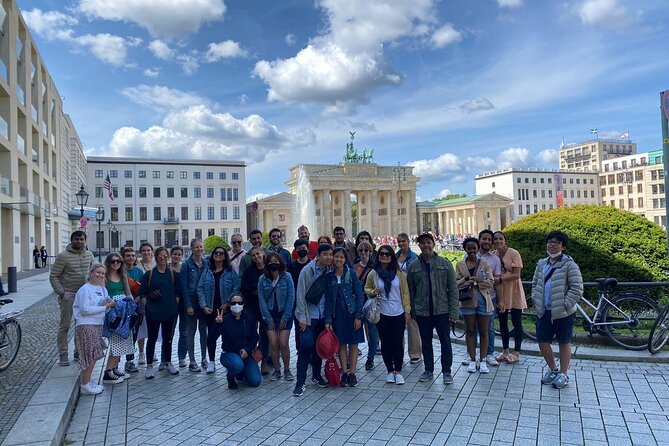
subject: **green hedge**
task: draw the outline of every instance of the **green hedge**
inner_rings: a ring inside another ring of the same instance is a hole
[[[574,258],[581,270],[585,282],[604,277],[614,277],[621,281],[666,281],[666,275],[660,267],[668,267],[666,234],[662,228],[646,219],[633,213],[606,206],[580,205],[544,211],[531,215],[505,228],[509,246],[518,250],[522,257],[524,266],[522,273],[523,280],[531,280],[538,260],[546,256],[546,235],[553,230],[564,231],[569,237],[569,243],[565,252]]]
[[[205,254],[210,254],[216,247],[223,246],[228,252],[231,249],[227,242],[225,242],[223,238],[217,235],[208,236],[203,242]]]

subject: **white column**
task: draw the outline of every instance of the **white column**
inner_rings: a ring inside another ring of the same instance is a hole
[[[345,228],[346,234],[350,235],[352,231],[352,223],[351,202],[350,198],[351,190],[343,190],[342,193],[341,205],[342,207],[342,224],[341,226]]]
[[[379,211],[378,202],[378,191],[370,191],[369,195],[370,209],[370,213],[369,217],[370,225],[367,229],[371,233],[374,238],[379,234],[380,227],[379,226],[379,222],[378,209]]]

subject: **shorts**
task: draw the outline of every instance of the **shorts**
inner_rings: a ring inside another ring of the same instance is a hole
[[[575,313],[565,317],[551,321],[551,313],[548,309],[541,318],[537,317],[536,320],[536,337],[538,343],[551,343],[554,338],[558,341],[559,344],[569,344],[572,337],[573,327],[575,317]]]
[[[485,297],[479,291],[478,294],[477,307],[462,307],[459,309],[461,317],[468,316],[477,315],[486,316],[490,316],[494,315],[494,311],[487,311],[487,303]]]
[[[278,331],[291,331],[293,324],[293,318],[287,321],[286,320],[286,325],[283,329],[279,329],[280,323],[283,316],[283,313],[270,310],[270,314],[274,322],[275,328]],[[260,325],[261,329],[268,332],[268,326],[265,320],[261,318]]]

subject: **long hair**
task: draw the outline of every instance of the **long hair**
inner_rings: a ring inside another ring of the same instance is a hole
[[[376,259],[374,263],[374,270],[381,266],[379,260],[381,256],[379,254],[384,250],[390,253],[390,258],[391,260],[387,267],[388,270],[394,269],[399,270],[400,268],[397,259],[396,255],[393,249],[390,245],[383,245],[378,248],[377,253]]]
[[[227,270],[231,268],[231,264],[229,256],[227,250],[222,246],[216,246],[212,251],[212,253],[209,258],[209,266],[212,272],[215,271],[215,266],[214,251],[220,249],[224,252],[223,259],[223,270]]]
[[[278,277],[282,277],[285,272],[286,266],[280,254],[276,252],[270,252],[265,256],[264,261],[265,266],[264,271],[264,276],[270,280],[274,280],[268,267],[270,260],[274,259],[278,260],[279,268],[279,273]]]
[[[104,265],[106,269],[105,276],[107,283],[111,280],[110,278],[112,270],[112,260],[117,259],[120,261],[120,266],[118,270],[119,275],[126,295],[131,295],[130,289],[128,281],[128,277],[127,272],[125,268],[125,264],[122,257],[117,253],[111,253],[106,256],[104,261]]]

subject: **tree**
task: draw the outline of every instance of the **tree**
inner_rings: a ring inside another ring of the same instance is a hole
[[[222,246],[228,251],[231,249],[227,242],[225,242],[223,238],[217,235],[213,235],[208,237],[203,241],[204,249],[205,253],[209,254],[217,247]]]
[[[546,236],[550,231],[559,230],[569,235],[569,242],[565,252],[574,258],[581,270],[584,281],[592,281],[597,278],[614,277],[620,281],[663,281],[666,277],[661,267],[668,267],[666,235],[660,227],[645,218],[630,212],[606,206],[578,205],[539,212],[524,218],[504,229],[508,245],[518,250],[523,260],[524,267],[522,273],[523,280],[531,280],[538,260],[546,256]]]
[[[466,193],[461,193],[463,194],[449,194],[443,197],[435,199],[435,201],[442,201],[454,199],[459,198],[464,198],[468,196]]]

